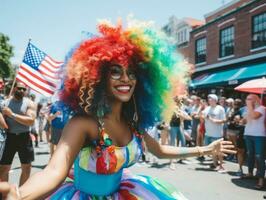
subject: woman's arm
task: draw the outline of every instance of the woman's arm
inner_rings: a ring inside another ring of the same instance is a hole
[[[185,111],[179,110],[178,111],[176,114],[181,118],[183,119],[181,120],[192,120],[192,119]]]
[[[165,145],[161,145],[155,140],[150,136],[147,134],[144,135],[144,140],[146,144],[148,151],[149,151],[153,154],[159,158],[167,158],[171,159],[201,156],[205,155],[218,154],[225,154],[230,153],[228,154],[237,153],[234,151],[229,149],[233,149],[234,147],[230,141],[223,141],[222,139],[214,142],[207,146],[199,147],[174,147]]]
[[[0,114],[0,128],[8,129],[8,125],[7,125],[5,120],[1,112]]]
[[[97,125],[95,122],[80,118],[74,118],[67,124],[63,131],[62,137],[59,143],[55,152],[46,168],[42,171],[35,174],[28,179],[26,183],[19,188],[20,199],[27,200],[38,199],[42,199],[50,193],[63,182],[73,164],[75,158],[84,143],[87,131],[97,135]],[[13,191],[10,187],[10,191],[8,195]],[[92,137],[91,133],[89,136]],[[0,187],[0,192],[2,189]]]
[[[6,107],[3,108],[3,114],[11,118],[12,118],[19,123],[28,126],[32,126],[34,123],[36,116],[36,112],[37,108],[35,104],[31,101],[30,102],[26,112],[25,115],[14,113],[10,108]]]

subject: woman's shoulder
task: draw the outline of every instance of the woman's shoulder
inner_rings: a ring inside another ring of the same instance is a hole
[[[68,123],[71,127],[77,127],[88,136],[85,138],[88,138],[90,140],[94,140],[98,138],[99,134],[99,129],[100,125],[96,117],[93,115],[85,113],[75,113]]]

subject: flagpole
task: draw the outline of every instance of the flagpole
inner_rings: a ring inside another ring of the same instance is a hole
[[[18,70],[17,68],[16,71],[15,76],[13,81],[12,86],[9,93],[8,98],[10,98],[13,92],[15,86],[16,80],[17,75],[19,67],[18,66]],[[31,39],[29,39],[27,47],[28,47],[28,46],[31,41]]]

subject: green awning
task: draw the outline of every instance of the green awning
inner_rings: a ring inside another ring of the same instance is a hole
[[[260,64],[245,66],[241,68],[228,70],[217,72],[212,73],[208,73],[198,76],[191,81],[190,86],[190,87],[195,88],[207,87],[214,86],[221,86],[234,85],[239,84],[245,81],[255,78],[266,76],[266,63],[262,63]]]

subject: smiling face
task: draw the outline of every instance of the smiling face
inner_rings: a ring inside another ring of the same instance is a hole
[[[108,81],[107,83],[108,93],[112,98],[121,102],[128,102],[131,98],[133,94],[137,80],[136,79],[136,73],[132,67],[124,67],[120,65],[114,64],[110,67],[110,69],[108,73]]]

